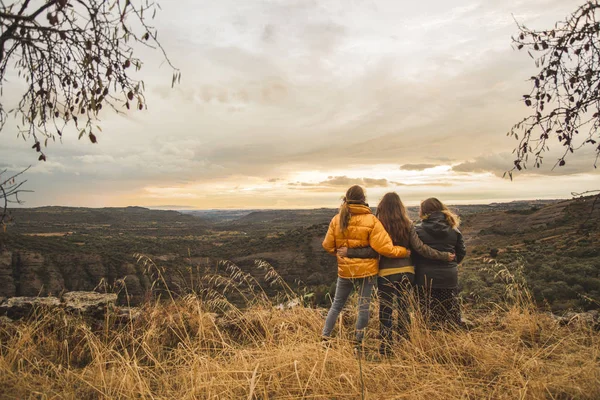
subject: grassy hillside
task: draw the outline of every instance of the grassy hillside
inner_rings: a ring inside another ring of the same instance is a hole
[[[335,209],[250,211],[207,211],[199,218],[170,211],[157,211],[140,208],[104,209],[51,208],[14,210],[15,222],[5,234],[0,231],[0,296],[28,295],[58,293],[62,290],[92,290],[103,279],[110,285],[126,276],[133,302],[140,301],[146,297],[150,284],[141,267],[135,265],[134,253],[145,253],[163,268],[170,281],[180,286],[189,274],[188,269],[216,271],[218,260],[230,260],[260,279],[260,273],[255,266],[255,259],[263,259],[275,267],[291,284],[310,288],[323,305],[328,305],[327,295],[336,277],[335,258],[324,252],[320,244]],[[463,221],[461,228],[467,243],[468,254],[459,272],[462,297],[470,303],[500,298],[504,285],[492,279],[497,272],[490,268],[489,260],[494,259],[515,273],[522,273],[533,291],[537,305],[555,310],[598,308],[600,300],[600,206],[590,215],[590,201],[583,199],[563,201],[534,201],[457,207]]]
[[[390,357],[383,360],[375,355],[377,320],[372,318],[362,358],[357,358],[350,341],[356,309],[351,305],[328,347],[322,344],[319,335],[326,310],[300,306],[282,311],[257,297],[250,307],[241,311],[222,299],[207,299],[191,295],[176,301],[146,305],[140,318],[124,326],[116,325],[112,318],[93,324],[65,314],[39,312],[36,318],[15,323],[0,319],[0,399],[49,398],[74,399],[130,399],[134,398],[187,399],[266,399],[270,398],[375,399],[403,398],[418,399],[571,399],[600,399],[600,334],[580,323],[560,327],[550,316],[534,311],[532,305],[522,301],[496,304],[484,313],[468,315],[476,325],[471,331],[429,331],[415,318],[409,340],[396,344]],[[372,315],[377,313],[373,304]]]
[[[505,285],[493,278],[499,272],[488,262],[492,259],[504,265],[514,274],[521,274],[533,292],[537,305],[558,311],[574,308],[587,309],[600,307],[600,207],[592,208],[593,198],[564,201],[540,208],[534,207],[528,210],[510,210],[465,216],[463,232],[470,255],[461,266],[460,277],[463,297],[471,301],[498,299]]]
[[[193,233],[200,234],[205,232],[209,223],[201,218],[183,214],[176,211],[152,210],[141,207],[82,208],[74,207],[41,207],[39,208],[19,208],[10,210],[10,217],[9,230],[14,233],[33,234],[54,234],[58,236],[75,233],[84,234],[93,234],[100,233],[116,235],[128,233],[134,233],[138,235],[163,236],[171,234],[183,235]]]

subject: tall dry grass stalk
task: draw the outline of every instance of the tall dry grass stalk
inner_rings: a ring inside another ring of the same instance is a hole
[[[355,310],[351,306],[334,339],[325,347],[319,338],[326,310],[300,306],[290,309],[278,309],[265,300],[261,292],[248,308],[238,309],[215,290],[144,305],[142,317],[124,325],[118,325],[111,316],[96,324],[60,312],[44,313],[25,321],[0,323],[0,399],[175,399],[360,398],[362,394],[368,399],[450,399],[454,398],[493,399],[600,399],[600,334],[583,325],[559,326],[550,316],[537,312],[522,301],[501,305],[471,318],[478,325],[470,331],[429,331],[416,318],[410,329],[410,340],[394,344],[391,356],[383,359],[377,357],[377,318],[371,318],[360,374],[352,343]],[[378,315],[373,303],[372,316]]]

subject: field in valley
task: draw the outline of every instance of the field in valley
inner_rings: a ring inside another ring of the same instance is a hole
[[[596,326],[579,317],[559,320],[547,311],[598,309],[600,296],[598,208],[592,212],[589,199],[563,201],[514,203],[459,208],[469,254],[460,271],[464,316],[471,322],[469,331],[433,331],[426,329],[415,312],[409,339],[396,344],[389,359],[378,356],[377,318],[371,319],[362,355],[357,358],[351,340],[356,311],[354,302],[344,314],[331,342],[324,346],[319,335],[335,278],[335,260],[319,246],[334,210],[176,213],[143,209],[37,209],[13,211],[14,223],[1,238],[0,296],[32,294],[58,294],[66,290],[118,291],[121,304],[139,304],[140,316],[125,323],[109,312],[103,320],[90,320],[58,310],[39,309],[32,317],[15,322],[0,316],[0,399],[237,398],[257,399],[276,398],[369,399],[392,398],[439,399],[462,398],[594,399],[600,397],[600,335]],[[373,302],[371,313],[377,316],[377,302]]]
[[[225,273],[219,260],[229,260],[254,276],[260,284],[266,284],[255,260],[267,260],[293,287],[313,293],[314,303],[326,306],[336,276],[335,259],[322,250],[321,242],[335,209],[296,210],[200,211],[183,212],[151,210],[138,207],[95,209],[47,207],[35,209],[16,209],[12,211],[13,222],[0,237],[0,296],[59,294],[65,290],[94,290],[100,283],[103,290],[115,290],[127,284],[128,297],[121,296],[121,301],[138,304],[148,298],[153,278],[136,260],[134,254],[146,255],[162,267],[171,289],[189,287],[196,276],[210,272]],[[524,277],[532,289],[537,305],[557,311],[598,308],[600,292],[599,208],[590,215],[591,199],[558,201],[532,201],[456,207],[463,220],[462,229],[468,248],[468,255],[460,271],[462,297],[471,304],[483,299],[498,299],[504,287],[491,260]],[[270,294],[275,295],[277,291],[265,285]],[[409,211],[415,219],[417,210],[413,207]]]

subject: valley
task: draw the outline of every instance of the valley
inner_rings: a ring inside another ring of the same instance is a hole
[[[60,207],[11,209],[11,221],[5,233],[0,233],[0,297],[56,295],[64,291],[85,290],[118,291],[121,303],[138,304],[148,299],[156,288],[156,278],[160,274],[165,285],[177,292],[197,290],[203,276],[214,274],[227,275],[227,267],[221,260],[228,260],[250,275],[273,297],[278,290],[271,286],[257,260],[265,260],[292,287],[312,294],[313,303],[326,305],[336,277],[335,259],[320,247],[330,219],[336,214],[337,209],[287,210],[162,211],[137,207],[93,209]],[[469,252],[460,270],[461,295],[466,302],[475,305],[499,299],[504,295],[507,282],[498,278],[502,269],[525,282],[532,290],[539,305],[554,310],[598,308],[600,297],[600,237],[598,226],[600,211],[596,208],[590,215],[591,201],[587,198],[575,200],[514,202],[454,207],[464,221],[461,227]],[[410,207],[411,218],[417,219],[417,208]],[[140,255],[146,256],[150,263],[139,262]]]

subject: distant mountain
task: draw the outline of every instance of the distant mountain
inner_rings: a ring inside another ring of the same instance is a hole
[[[195,229],[206,228],[207,223],[198,218],[175,211],[167,210],[152,210],[147,208],[134,206],[128,207],[86,208],[50,206],[35,208],[17,208],[9,210],[10,220],[8,228],[9,232],[24,233],[34,233],[78,231],[82,229],[96,229],[100,226],[126,230],[144,228],[152,225],[156,228],[167,229],[184,225]]]
[[[228,209],[224,210],[214,209],[209,210],[181,210],[182,213],[190,215],[215,223],[225,222],[235,220],[247,215],[256,210],[230,210]]]
[[[336,259],[322,249],[321,244],[331,218],[337,213],[337,209],[289,210],[198,210],[189,213],[155,210],[138,207],[92,209],[67,207],[43,207],[11,210],[14,219],[5,233],[0,232],[0,296],[29,295],[57,293],[63,290],[92,290],[102,281],[110,288],[118,279],[125,279],[130,302],[139,302],[146,298],[152,285],[143,265],[136,263],[133,253],[145,253],[160,267],[166,280],[176,288],[186,287],[197,273],[220,273],[217,260],[233,260],[243,271],[251,273],[260,283],[264,274],[253,262],[257,259],[267,260],[290,284],[299,283],[326,293],[336,276]],[[463,221],[461,227],[469,252],[459,271],[464,297],[490,299],[502,294],[506,285],[496,283],[496,275],[489,272],[491,256],[516,272],[520,267],[540,304],[546,301],[554,307],[589,307],[586,296],[600,301],[600,206],[590,215],[592,200],[538,201],[452,207],[459,213]],[[410,217],[417,218],[418,207],[409,207]]]
[[[300,226],[308,226],[327,221],[337,214],[338,209],[320,208],[321,209],[299,210],[265,210],[255,211],[232,222],[231,225],[263,224],[267,223],[271,224],[276,223],[280,223],[291,224],[296,223]]]
[[[289,229],[301,227],[305,227],[317,224],[328,223],[338,212],[338,208],[320,208],[307,210],[301,209],[279,210],[258,210],[250,212],[236,219],[230,219],[226,221],[228,226],[241,227],[248,227],[270,229],[280,229],[284,228]],[[531,201],[519,201],[508,203],[496,203],[492,205],[472,205],[448,206],[460,215],[467,215],[493,211],[510,210],[517,211],[530,209],[556,203],[558,200],[535,200]],[[412,206],[406,208],[411,219],[418,220],[419,214],[419,206]],[[376,213],[376,207],[371,207],[372,211]]]

